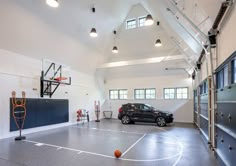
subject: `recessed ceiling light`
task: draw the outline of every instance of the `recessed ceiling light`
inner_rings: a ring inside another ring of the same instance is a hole
[[[117,46],[114,46],[112,50],[113,53],[118,53],[118,49]]]
[[[90,32],[90,36],[93,37],[97,37],[98,35],[95,28],[92,28]]]
[[[145,21],[145,26],[149,26],[153,24],[154,22],[154,21],[151,15],[149,14],[148,14]]]
[[[157,47],[163,46],[162,45],[161,40],[159,39],[157,39],[155,45]]]
[[[59,5],[58,0],[46,0],[46,3],[51,7],[57,8]]]

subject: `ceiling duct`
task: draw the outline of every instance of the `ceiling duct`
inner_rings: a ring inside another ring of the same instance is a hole
[[[209,30],[208,35],[211,47],[211,48],[215,48],[216,46],[216,37],[219,32],[218,29],[220,23],[222,22],[223,18],[225,15],[230,6],[233,4],[233,0],[227,0],[223,2],[222,2],[221,6],[214,22],[211,29]]]
[[[203,58],[205,54],[205,53],[204,49],[203,49],[197,61],[197,63],[201,63]],[[207,46],[209,45],[204,45],[205,48],[209,47]]]
[[[192,74],[192,79],[195,80],[196,72],[195,74],[195,70]]]
[[[164,69],[168,71],[169,70],[174,70],[174,71],[178,70],[182,70],[187,73],[188,76],[190,77],[191,76],[187,69],[186,68],[172,67],[168,67],[170,68],[166,68]]]
[[[229,7],[232,5],[233,1],[234,0],[227,0],[224,2],[222,2],[220,9],[215,20],[213,24],[212,29],[215,29],[213,30],[217,29],[228,8]]]

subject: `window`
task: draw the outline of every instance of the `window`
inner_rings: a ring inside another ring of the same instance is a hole
[[[204,81],[200,86],[200,94],[204,94],[208,93],[208,88],[207,81]]]
[[[144,111],[149,111],[151,108],[151,106],[144,104],[138,104],[138,109]]]
[[[149,111],[150,109],[151,108],[146,105],[143,105],[143,109],[141,110],[145,111]]]
[[[127,99],[128,97],[128,90],[124,89],[119,89],[121,90],[109,90],[109,97],[111,100],[122,99]]]
[[[203,94],[203,85],[202,84],[200,85],[199,86],[200,95]]]
[[[145,26],[146,16],[142,17],[141,16],[138,20],[139,22],[138,23],[139,27]]]
[[[197,95],[197,90],[194,90],[194,97],[198,96]]]
[[[145,89],[135,89],[134,91],[135,99],[145,99]]]
[[[126,23],[126,29],[131,29],[136,28],[136,19],[130,19],[132,20],[127,20]]]
[[[205,84],[205,93],[208,93],[208,81],[206,81]]]
[[[156,89],[146,89],[145,94],[146,99],[155,99],[156,97]]]
[[[109,93],[109,98],[112,99],[118,99],[118,90],[110,90]]]
[[[156,97],[156,89],[154,88],[149,88],[147,89],[135,89],[134,92],[134,98],[137,99],[155,99]]]
[[[225,68],[224,66],[224,70],[223,68],[224,74],[223,73],[224,76],[224,87],[227,86],[228,86],[228,66],[226,66]]]
[[[236,61],[235,58],[232,62],[232,83],[236,83]]]
[[[188,99],[188,88],[186,87],[182,87],[184,88],[164,88],[164,99]]]
[[[126,90],[119,90],[119,99],[127,99],[128,97],[128,91]]]
[[[219,73],[218,71],[217,78],[217,88],[220,89],[224,87],[223,82],[223,71],[222,69]]]
[[[177,94],[176,98],[179,99],[188,99],[188,88],[176,88]]]
[[[224,87],[229,85],[228,70],[228,66],[225,66],[224,68],[217,73],[217,89],[221,89],[224,88]]]
[[[175,97],[175,88],[164,88],[164,99],[174,99]]]
[[[204,94],[208,93],[207,92],[207,82],[205,81],[203,85],[204,89]]]

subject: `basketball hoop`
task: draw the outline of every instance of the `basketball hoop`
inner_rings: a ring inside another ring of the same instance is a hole
[[[67,77],[57,77],[53,79],[55,80],[61,82],[59,81],[67,80]]]
[[[41,73],[40,82],[40,96],[43,97],[45,96],[43,95],[47,95],[51,98],[59,86],[71,85],[71,78],[69,74],[69,68],[64,65],[60,64],[47,60],[43,60],[43,69]]]

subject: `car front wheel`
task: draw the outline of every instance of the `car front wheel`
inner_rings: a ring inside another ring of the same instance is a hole
[[[125,115],[124,115],[121,120],[122,122],[122,124],[129,124],[130,123],[130,119],[129,116]]]
[[[157,117],[156,121],[157,125],[157,126],[162,127],[164,127],[166,125],[166,121],[164,117]]]

